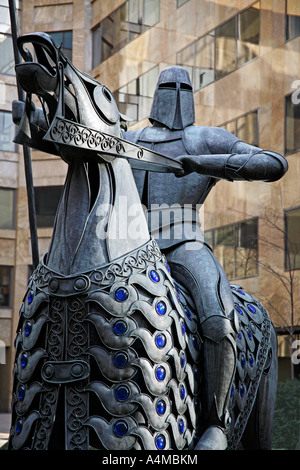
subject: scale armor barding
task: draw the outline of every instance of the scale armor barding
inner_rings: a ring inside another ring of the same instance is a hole
[[[97,448],[113,450],[140,449],[157,450],[180,449],[192,447],[198,424],[199,363],[201,354],[201,340],[197,332],[198,324],[194,311],[183,291],[174,285],[165,260],[155,242],[151,241],[141,249],[111,264],[89,272],[66,277],[52,271],[42,261],[32,276],[21,310],[19,329],[16,340],[16,356],[13,413],[14,422],[10,442],[11,448],[48,449],[58,411],[59,389],[64,388],[64,409],[66,414],[65,449],[88,449],[90,445]]]

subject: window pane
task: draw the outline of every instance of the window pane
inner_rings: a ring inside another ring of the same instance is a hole
[[[256,110],[255,112],[249,113],[241,117],[236,120],[236,134],[239,139],[243,141],[249,143],[247,144],[258,146],[259,142],[258,129],[258,115]]]
[[[92,68],[94,68],[101,63],[101,26],[100,24],[95,28],[93,29],[92,34]]]
[[[257,244],[258,234],[258,224],[257,219],[239,223],[236,228],[236,268],[235,277],[240,278],[252,276],[257,275],[258,271],[258,257],[257,250],[258,242]]]
[[[143,23],[148,26],[152,26],[159,22],[160,16],[160,0],[144,0],[144,12]]]
[[[238,52],[238,65],[245,63],[258,56],[259,48],[260,20],[259,2],[250,8],[241,13],[238,17],[239,23],[239,29]]]
[[[112,55],[113,51],[114,41],[114,20],[112,15],[110,15],[101,22],[102,32],[101,42],[102,52],[101,61],[105,60]]]
[[[15,65],[14,61],[14,57],[12,41],[12,37],[8,35],[0,33],[0,73],[5,74],[9,74],[13,75],[15,72],[14,65]]]
[[[182,5],[188,1],[189,0],[177,0],[177,8],[178,8]]]
[[[72,60],[72,31],[57,31],[55,32],[49,33],[57,45],[58,46],[62,45],[62,50],[69,59]]]
[[[220,78],[232,71],[236,68],[236,17],[219,27],[215,29],[216,39],[216,78]]]
[[[9,33],[10,31],[10,19],[9,8],[5,6],[0,6],[0,19],[1,17],[0,29],[1,33]]]
[[[215,78],[214,73],[214,53],[215,41],[214,32],[201,38],[196,42],[195,49],[195,68],[194,85],[194,89],[196,90],[214,81]]]
[[[128,5],[126,2],[124,5],[115,12],[115,49],[118,50],[121,48],[125,46],[129,39],[128,15]]]
[[[152,98],[154,94],[159,74],[159,70],[157,66],[140,76],[139,81],[139,93],[141,96],[148,97]]]
[[[37,227],[51,227],[53,226],[57,208],[62,190],[62,186],[51,186],[47,187],[35,187],[35,201],[36,209]]]
[[[12,189],[0,188],[0,228],[5,229],[14,229],[14,210],[15,190]]]
[[[223,227],[216,229],[214,233],[215,238],[214,243],[214,253],[217,258],[223,267],[223,268],[229,279],[235,278],[234,269],[234,245],[235,247],[234,238],[234,226]]]
[[[286,28],[286,38],[287,40],[292,39],[300,35],[300,4],[299,0],[287,0],[287,5]]]
[[[285,213],[286,219],[286,243],[285,266],[286,269],[300,269],[300,208],[296,208],[288,211]]]
[[[176,61],[177,65],[178,65],[184,68],[189,73],[191,80],[192,84],[194,84],[194,76],[195,54],[195,43],[192,43],[192,44],[188,46],[182,50],[177,53],[177,57]]]
[[[300,149],[300,104],[293,104],[292,99],[292,94],[291,96],[286,97],[285,122],[285,153],[291,153]]]
[[[222,128],[223,128],[227,130],[233,134],[235,135],[236,134],[235,121],[236,120],[233,120],[223,125]]]
[[[12,120],[12,113],[4,111],[0,111],[0,151],[14,152],[16,151],[16,147],[13,141],[13,140],[15,136],[15,126]]]
[[[139,22],[140,15],[139,10],[139,0],[128,0],[128,21],[134,23],[138,24]]]
[[[10,305],[10,296],[11,276],[12,268],[8,266],[0,266],[0,306],[3,307],[9,307]]]

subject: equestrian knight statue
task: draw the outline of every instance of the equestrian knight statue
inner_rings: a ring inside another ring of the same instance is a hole
[[[168,67],[159,77],[150,117],[152,126],[136,131],[120,131],[127,118],[120,113],[108,88],[75,68],[46,33],[34,33],[17,38],[24,62],[16,67],[17,78],[27,94],[26,103],[16,102],[13,107],[14,121],[20,125],[15,141],[61,157],[67,163],[68,171],[54,226],[51,244],[31,277],[22,303],[17,331],[12,404],[12,420],[9,449],[105,449],[190,450],[252,448],[269,448],[276,389],[277,367],[276,335],[267,312],[259,302],[237,285],[230,286],[225,273],[201,234],[197,211],[198,204],[203,204],[213,185],[221,179],[274,181],[282,177],[287,168],[286,160],[276,153],[248,145],[223,129],[195,126],[193,95],[190,79],[184,68]],[[178,211],[166,226],[160,213],[162,204]],[[188,218],[180,219],[186,230],[178,234],[178,218],[186,204],[193,207]],[[31,99],[33,93],[40,99],[43,108],[36,108]],[[27,43],[34,46],[36,61],[25,47]]]

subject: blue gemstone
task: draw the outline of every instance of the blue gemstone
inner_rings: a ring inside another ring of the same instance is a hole
[[[195,367],[194,370],[194,376],[197,381],[199,381],[201,377],[200,369],[197,367]]]
[[[243,384],[241,384],[240,387],[240,393],[241,397],[244,397],[245,393],[245,388]]]
[[[121,287],[117,289],[115,293],[115,297],[118,301],[122,302],[128,299],[129,294],[126,288],[122,287]]]
[[[17,421],[16,426],[16,434],[20,434],[21,431],[23,426],[23,422],[21,419]]]
[[[31,291],[29,293],[27,301],[28,301],[28,305],[29,304],[33,301],[34,293],[31,289]]]
[[[241,341],[242,336],[241,332],[239,332],[238,336],[238,340],[239,338]]]
[[[232,385],[231,390],[230,396],[233,397],[235,389],[234,385]]]
[[[164,315],[166,312],[166,306],[165,302],[161,301],[159,301],[156,305],[156,310],[159,315]]]
[[[192,315],[190,311],[187,307],[184,307],[184,310],[189,320],[190,319],[192,318]]]
[[[193,336],[192,339],[193,344],[195,349],[198,350],[199,350],[199,343],[197,337]]]
[[[166,444],[166,441],[164,435],[160,434],[156,437],[155,441],[156,447],[160,450],[164,449]]]
[[[249,362],[251,367],[253,367],[254,363],[254,359],[252,354],[250,354],[249,357]]]
[[[170,267],[168,263],[165,263],[165,265],[169,273],[171,272],[171,271]]]
[[[183,368],[185,365],[186,360],[185,357],[184,353],[181,353],[180,355],[180,359],[181,367]]]
[[[180,396],[182,400],[185,398],[185,387],[182,385],[180,385]]]
[[[24,399],[25,395],[25,387],[22,385],[21,385],[18,390],[18,399],[22,401]]]
[[[178,429],[180,434],[183,434],[185,426],[184,425],[184,421],[181,419],[179,419],[178,424]]]
[[[235,308],[240,315],[243,315],[243,311],[239,306],[235,305]]]
[[[23,353],[21,357],[21,367],[24,368],[25,368],[28,362],[28,357],[27,353]]]
[[[156,369],[155,373],[156,375],[157,380],[162,381],[163,381],[166,375],[166,372],[164,367],[162,366],[158,366]]]
[[[165,413],[166,409],[166,404],[164,400],[159,400],[156,405],[156,410],[159,415],[163,415]]]
[[[248,308],[250,312],[255,313],[256,312],[256,308],[251,304],[248,304],[247,307]]]
[[[113,326],[113,330],[115,334],[120,335],[124,335],[126,332],[128,327],[126,322],[122,320],[117,320]]]
[[[128,430],[128,426],[126,422],[122,420],[120,420],[116,422],[114,426],[114,433],[119,437],[121,437],[127,434]]]
[[[122,368],[126,366],[128,361],[128,358],[126,354],[122,352],[120,352],[116,354],[113,359],[113,363],[114,363],[116,367]]]
[[[120,401],[124,401],[127,400],[130,394],[130,392],[127,386],[123,385],[120,385],[116,388],[115,393],[115,398]]]
[[[156,346],[159,348],[163,348],[165,346],[166,342],[166,338],[164,334],[161,333],[157,335],[155,339]]]
[[[182,334],[184,335],[186,331],[186,327],[184,321],[182,321],[181,324]]]
[[[244,291],[240,289],[238,289],[238,292],[242,294],[243,295],[245,295]]]
[[[241,362],[242,368],[245,368],[246,364],[246,360],[244,354],[241,356]]]
[[[153,282],[157,282],[156,283],[160,281],[160,279],[159,275],[155,270],[151,270],[149,274],[150,278]]]
[[[32,329],[32,325],[30,321],[27,321],[24,328],[25,335],[28,336],[30,335]]]
[[[247,333],[250,340],[252,339],[252,334],[250,330],[248,329],[247,328]]]

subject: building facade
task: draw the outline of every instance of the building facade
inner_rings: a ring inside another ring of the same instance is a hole
[[[286,155],[290,170],[283,179],[274,183],[252,182],[220,182],[212,191],[204,206],[204,228],[207,238],[232,283],[243,286],[265,305],[278,332],[280,379],[286,379],[291,375],[290,356],[294,356],[293,373],[299,374],[297,347],[300,329],[300,109],[300,3],[296,0],[118,0],[18,0],[17,5],[20,34],[41,30],[52,34],[55,41],[62,46],[75,65],[109,87],[114,94],[121,111],[132,118],[131,128],[149,126],[148,116],[158,75],[166,66],[179,64],[189,71],[193,85],[197,125],[218,126],[225,128],[247,142]],[[18,313],[32,268],[26,189],[22,148],[12,142],[15,131],[11,118],[11,105],[17,94],[8,5],[8,0],[1,0],[0,5],[0,81],[0,363],[0,411],[9,411],[14,350],[13,342],[18,321]],[[55,212],[66,174],[66,164],[59,158],[32,149],[31,153],[35,193],[40,257],[46,252],[50,241]],[[292,329],[294,333],[292,349],[289,336]]]

